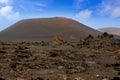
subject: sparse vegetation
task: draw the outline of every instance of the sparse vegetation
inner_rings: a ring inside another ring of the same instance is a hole
[[[54,42],[58,42],[59,43],[64,42],[64,41],[60,35],[57,35],[57,37],[56,35],[52,41]]]

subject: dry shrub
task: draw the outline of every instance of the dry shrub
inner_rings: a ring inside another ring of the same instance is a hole
[[[58,35],[54,37],[52,41],[52,42],[63,43],[64,42],[63,38],[59,35]]]

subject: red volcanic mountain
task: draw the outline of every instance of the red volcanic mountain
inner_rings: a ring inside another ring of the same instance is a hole
[[[77,39],[84,38],[90,34],[96,36],[99,34],[100,34],[102,33],[98,31],[87,26],[76,21],[75,20],[62,17],[55,17],[53,18],[46,18],[30,19],[26,19],[18,22],[4,30],[0,32],[0,40],[27,40],[31,41],[34,40],[32,41],[36,40],[34,41],[43,40],[51,40],[54,36],[59,35],[60,35],[66,40],[72,40]]]
[[[110,34],[120,35],[120,28],[103,28],[99,29],[99,31],[104,32],[106,32]]]

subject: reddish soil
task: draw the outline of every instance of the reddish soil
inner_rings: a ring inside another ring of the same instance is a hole
[[[59,17],[55,17],[53,18],[44,18],[32,19],[28,19],[22,20],[18,22],[4,30],[0,32],[0,41],[1,39],[3,40],[7,40],[22,41],[20,40],[26,41],[24,40],[29,41],[41,41],[39,40],[48,41],[52,39],[50,38],[52,38],[56,35],[60,35],[66,40],[78,40],[80,38],[84,38],[88,36],[90,34],[94,35],[95,36],[99,35],[100,34],[102,33],[98,31],[83,24],[79,22],[72,19]]]

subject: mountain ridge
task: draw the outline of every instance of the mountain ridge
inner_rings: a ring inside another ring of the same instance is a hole
[[[97,29],[100,31],[103,32],[108,32],[109,34],[120,35],[120,28],[110,27],[106,27],[104,28]]]
[[[49,40],[53,38],[53,37],[57,35],[61,35],[64,39],[68,40],[72,39],[71,40],[83,38],[87,37],[90,34],[96,36],[102,33],[85,25],[75,20],[69,18],[59,17],[54,17],[52,18],[41,18],[29,19],[25,19],[20,21],[16,23],[4,30],[0,32],[0,39],[9,40],[21,40],[19,39],[24,40]]]

